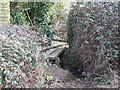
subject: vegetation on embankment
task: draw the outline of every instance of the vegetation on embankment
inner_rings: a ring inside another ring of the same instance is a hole
[[[52,77],[47,69],[47,66],[44,55],[43,56],[40,52],[42,48],[41,49],[41,44],[43,44],[42,39],[44,37],[39,37],[37,33],[29,26],[23,25],[19,26],[13,25],[1,25],[0,28],[0,40],[1,44],[0,59],[0,88],[2,87],[6,88],[27,87],[40,87],[47,81],[49,76]]]
[[[119,48],[120,41],[118,24],[120,19],[118,15],[119,13],[119,3],[117,2],[90,2],[86,3],[78,2],[74,4],[73,4],[72,8],[69,13],[68,20],[68,41],[70,53],[69,52],[70,60],[71,64],[72,62],[73,68],[74,68],[78,69],[78,73],[80,73],[84,72],[85,75],[89,77],[94,75],[103,77],[104,76],[112,75],[113,73],[113,71],[119,72],[118,68],[119,56]]]

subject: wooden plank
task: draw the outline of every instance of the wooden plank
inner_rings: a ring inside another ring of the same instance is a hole
[[[54,51],[54,52],[50,54],[49,59],[51,60],[55,59],[61,54],[64,49],[65,48],[58,48],[58,49]]]
[[[66,45],[67,43],[66,44],[67,41],[66,40],[54,39],[53,40],[53,41],[64,42],[65,42]]]
[[[52,46],[45,48],[44,48],[39,52],[44,52],[50,49],[61,47],[69,44],[60,44],[62,45]]]
[[[58,48],[54,48],[49,50],[44,54],[47,56],[48,56]]]

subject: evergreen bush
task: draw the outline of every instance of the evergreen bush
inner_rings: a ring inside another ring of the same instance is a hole
[[[0,25],[0,63],[0,88],[27,88],[42,87],[42,86],[47,80],[48,77],[49,79],[49,75],[51,76],[47,68],[47,65],[46,60],[44,56],[40,51],[42,50],[41,44],[43,43],[42,39],[43,38],[38,36],[37,32],[33,31],[32,27],[24,25],[19,26],[15,25]]]
[[[92,75],[96,75],[101,76],[110,74],[110,71],[119,69],[118,68],[117,65],[118,65],[118,61],[119,47],[120,42],[119,41],[119,32],[118,27],[119,21],[120,19],[118,15],[119,9],[118,2],[113,2],[115,3],[109,2],[88,2],[86,3],[78,2],[73,4],[71,9],[69,13],[68,20],[67,25],[68,23],[68,41],[71,57],[71,62],[73,62],[73,66],[79,67],[80,70],[82,66],[84,70],[89,76]]]

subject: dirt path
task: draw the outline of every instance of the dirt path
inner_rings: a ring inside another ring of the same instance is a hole
[[[58,67],[54,65],[55,66],[48,66],[49,70],[53,73],[54,77],[54,79],[48,82],[44,85],[43,86],[43,87],[47,88],[45,87],[54,88],[82,88],[81,82],[80,81],[76,81],[75,77],[68,71]]]
[[[118,82],[115,82],[117,81],[113,79],[106,81],[108,82],[101,82],[105,85],[101,85],[100,83],[96,83],[95,81],[91,80],[89,80],[89,77],[87,81],[80,79],[77,78],[67,70],[65,70],[56,66],[48,66],[48,69],[53,73],[54,77],[55,78],[51,80],[46,83],[41,87],[46,88],[81,88],[79,89],[86,88],[117,88],[114,90],[120,90],[118,89],[117,89],[119,85],[118,86]],[[106,83],[109,83],[109,85],[106,85]]]

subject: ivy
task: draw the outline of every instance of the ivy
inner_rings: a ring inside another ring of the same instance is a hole
[[[84,67],[84,71],[92,75],[95,74],[99,76],[110,74],[110,67],[116,67],[118,62],[118,52],[119,44],[118,25],[119,21],[118,10],[118,4],[117,2],[111,3],[106,3],[108,2],[102,3],[104,2],[94,3],[95,2],[88,3],[84,3],[76,2],[72,7],[69,13],[68,20],[68,24],[67,22],[68,28],[68,42],[71,55],[71,62],[74,62],[73,65],[77,63],[77,67],[80,67],[81,65]],[[110,61],[111,60],[114,62],[110,63]],[[73,58],[77,58],[73,60]]]
[[[51,41],[49,40],[53,39],[54,33],[50,27],[48,26],[51,24],[52,16],[52,11],[51,13],[50,8],[53,4],[54,6],[54,2],[12,2],[11,5],[11,19],[10,19],[12,24],[20,25],[24,24],[33,26],[39,28],[41,27],[42,29],[42,33],[48,37],[49,38],[51,38],[48,40],[50,44]],[[41,30],[37,30],[40,32],[41,34]],[[21,8],[16,8],[19,7]]]

